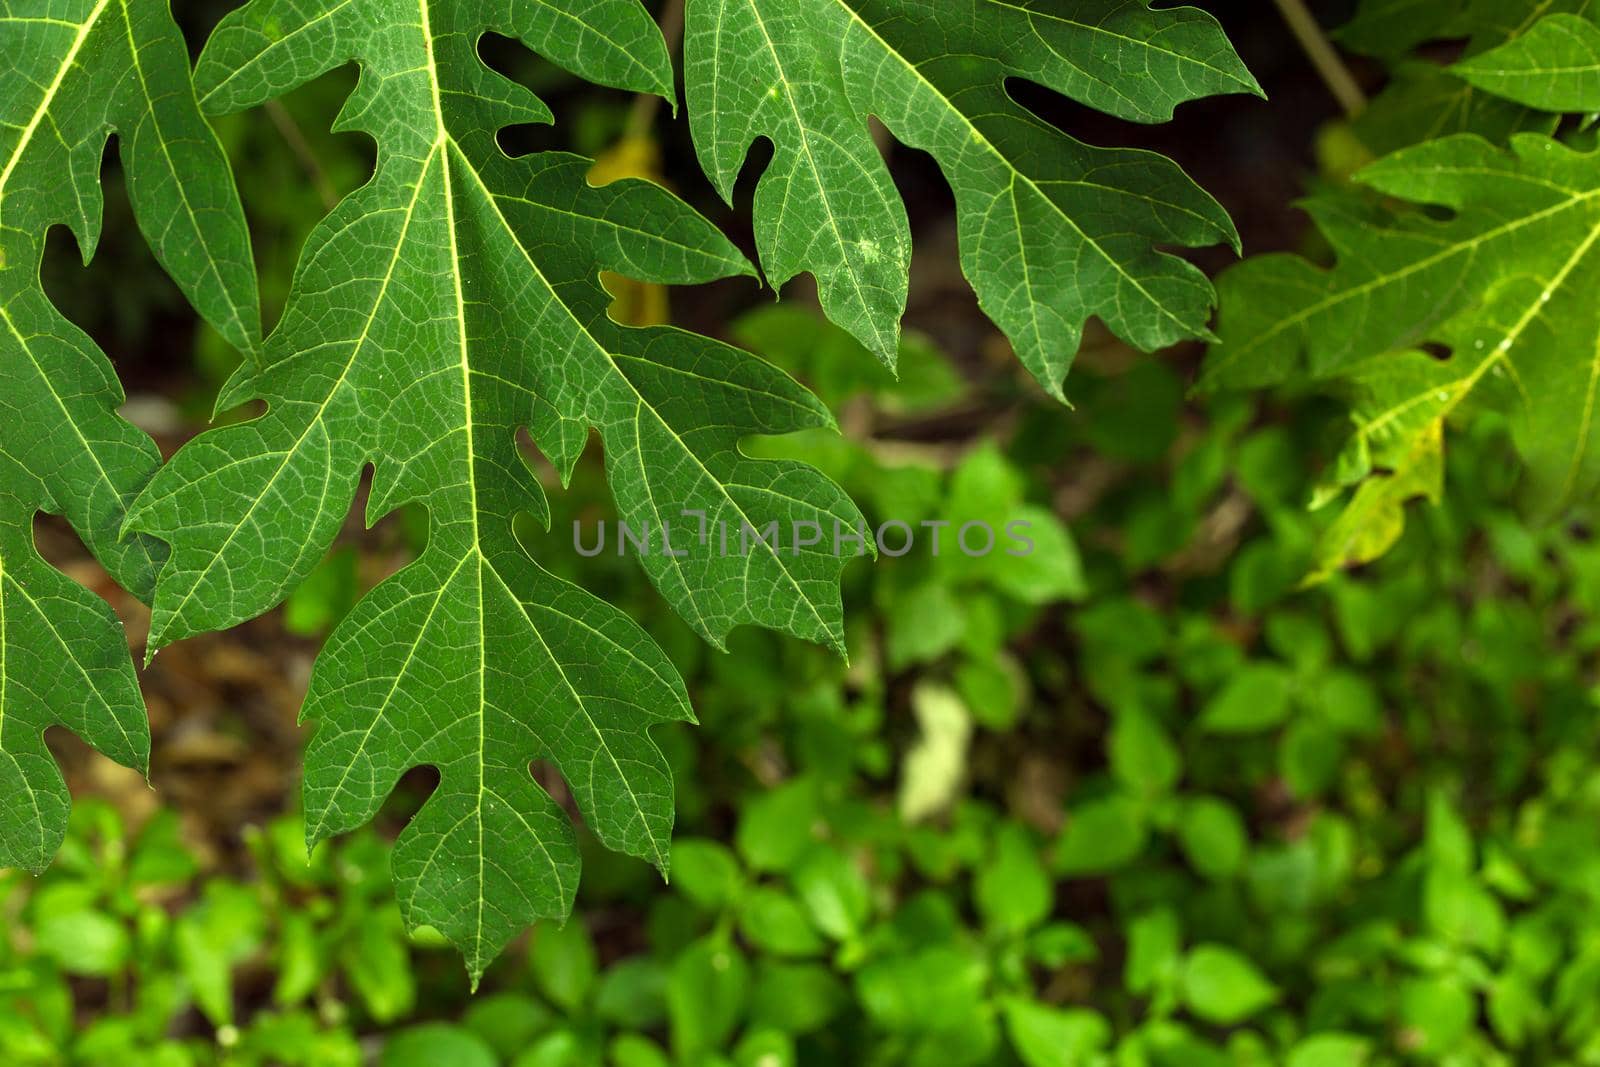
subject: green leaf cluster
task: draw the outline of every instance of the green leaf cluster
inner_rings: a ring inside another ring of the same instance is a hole
[[[133,830],[101,803],[78,804],[60,860],[43,878],[0,875],[0,904],[14,919],[0,939],[0,1057],[15,1063],[334,1064],[363,1062],[634,1067],[851,1063],[1051,1067],[1063,1063],[1370,1065],[1584,1062],[1600,1039],[1595,1017],[1596,723],[1590,673],[1600,642],[1600,553],[1581,530],[1524,528],[1516,511],[1514,446],[1503,432],[1464,435],[1446,457],[1449,494],[1366,571],[1299,589],[1320,525],[1301,505],[1319,436],[1308,405],[1278,417],[1236,397],[1209,401],[1193,420],[1088,415],[1121,410],[1122,374],[1088,364],[1079,381],[1094,406],[1067,423],[1044,399],[1017,407],[1013,435],[974,454],[1031,505],[1047,500],[1072,462],[1104,464],[1098,494],[1073,521],[1083,599],[1030,605],[1007,588],[940,572],[926,555],[846,573],[851,595],[874,607],[846,630],[852,658],[756,629],[732,635],[733,656],[713,655],[671,608],[636,588],[629,603],[698,693],[703,729],[664,725],[657,738],[678,784],[681,831],[666,889],[648,866],[580,835],[587,872],[572,919],[538,925],[495,960],[469,998],[454,951],[435,929],[407,933],[390,891],[394,843],[360,830],[304,855],[299,817],[252,832],[245,880],[211,871],[170,813]],[[897,665],[888,646],[902,581],[948,587],[972,613],[961,641]],[[870,483],[919,472],[930,493],[951,493],[969,456],[897,447],[891,422],[845,440]],[[934,726],[954,714],[967,724],[958,770],[910,812],[900,802]],[[911,383],[896,410],[947,411],[990,398],[998,383],[935,390]],[[610,500],[594,456],[551,503],[561,520]],[[980,634],[1018,685],[1002,716],[979,702]],[[893,390],[870,360],[847,382],[822,345],[810,350],[844,393]],[[425,785],[401,784],[392,814],[399,822],[432,801]],[[593,560],[597,584],[627,585],[632,562],[612,556]],[[1159,361],[1140,384],[1162,395],[1179,371]],[[1226,516],[1243,513],[1227,553],[1210,551]]]
[[[120,537],[126,509],[161,463],[153,440],[114,413],[124,394],[105,355],[52,305],[39,280],[47,230],[59,225],[70,229],[86,264],[101,237],[101,161],[113,132],[135,219],[159,262],[201,315],[243,353],[258,349],[260,328],[248,231],[226,157],[195,103],[184,40],[166,5],[145,0],[76,0],[62,4],[9,2],[0,8],[0,44],[7,59],[0,81],[0,535],[0,866],[45,867],[61,841],[69,799],[41,735],[49,726],[65,725],[118,762],[143,769],[149,758],[148,727],[121,626],[109,607],[44,563],[33,545],[32,519],[41,510],[62,516],[117,581],[138,596],[149,597],[167,550],[150,537]]]
[[[659,288],[756,274],[729,239],[664,186],[635,177],[605,183],[588,158],[554,150],[511,156],[499,140],[510,128],[556,121],[546,101],[479,53],[487,36],[509,38],[582,83],[676,102],[674,63],[659,27],[638,0],[567,0],[510,6],[475,0],[249,0],[215,25],[194,66],[167,6],[143,0],[11,0],[0,11],[6,55],[22,57],[0,77],[0,844],[0,863],[43,867],[62,835],[68,800],[40,735],[64,724],[114,759],[143,768],[149,748],[134,671],[112,612],[41,562],[28,532],[37,511],[62,514],[113,577],[153,609],[147,657],[174,641],[250,621],[310,585],[342,588],[340,606],[295,624],[331,631],[303,710],[317,726],[304,774],[308,845],[368,823],[408,769],[432,765],[441,784],[396,844],[394,881],[406,927],[431,926],[462,948],[474,979],[530,921],[569,913],[579,877],[573,822],[529,772],[533,760],[552,761],[599,841],[668,870],[673,778],[650,727],[692,719],[687,690],[665,651],[623,610],[549,570],[526,543],[596,435],[618,519],[657,544],[638,561],[662,597],[701,639],[722,648],[735,628],[754,625],[845,651],[841,557],[827,538],[778,547],[766,530],[856,528],[863,517],[843,490],[808,464],[763,450],[761,439],[832,428],[829,407],[773,364],[719,340],[667,326],[623,324],[603,278]],[[1209,14],[1105,0],[1065,10],[1044,1],[690,0],[683,54],[688,118],[703,169],[726,198],[754,137],[770,137],[778,149],[756,192],[757,245],[771,282],[816,274],[824,310],[885,365],[897,357],[910,260],[909,225],[868,119],[936,159],[957,196],[963,266],[984,306],[1047,392],[1057,397],[1091,316],[1143,350],[1204,335],[1214,293],[1201,271],[1167,250],[1238,241],[1226,213],[1167,158],[1078,142],[1015,101],[1007,80],[1026,80],[1118,118],[1151,124],[1199,96],[1260,91]],[[87,260],[99,237],[101,152],[114,132],[135,218],[157,260],[208,324],[211,367],[242,357],[215,400],[223,420],[162,465],[153,441],[114,413],[123,393],[104,356],[48,302],[38,278],[47,229],[66,224]],[[989,590],[1036,608],[1085,589],[1066,530],[981,452],[952,476],[947,503],[963,518],[1022,509],[1044,541],[1030,567],[954,563],[888,595],[936,609],[958,589]],[[259,287],[245,218],[214,119],[237,154],[255,142],[231,115],[265,107],[311,170],[322,219],[259,219],[271,281]],[[1000,640],[993,601],[978,598],[933,637],[892,636],[896,663],[926,662],[961,644],[972,656],[958,683],[1004,718],[1021,700],[1014,669],[984,662]],[[359,494],[370,525],[401,511],[426,513],[419,557],[352,603],[353,578],[319,570]],[[375,164],[322,173],[285,97],[350,63],[359,70],[332,130],[371,138]],[[259,288],[276,323],[262,340]],[[290,284],[280,278],[302,237]]]

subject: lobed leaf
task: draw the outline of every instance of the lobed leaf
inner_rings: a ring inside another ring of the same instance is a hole
[[[374,464],[368,520],[413,503],[430,513],[427,551],[355,606],[319,657],[303,714],[319,723],[306,757],[305,799],[310,842],[370,820],[405,769],[428,763],[440,770],[440,786],[398,841],[393,868],[405,921],[437,927],[462,948],[474,977],[533,918],[566,914],[577,882],[578,851],[566,814],[531,779],[530,760],[549,757],[561,768],[589,825],[604,843],[666,867],[673,808],[670,772],[647,727],[692,717],[682,683],[656,644],[619,611],[540,568],[512,533],[519,512],[549,521],[544,497],[516,442],[523,427],[565,478],[595,427],[621,516],[653,539],[640,561],[665,596],[711,642],[750,622],[842,647],[841,559],[828,544],[723,552],[718,533],[800,522],[854,528],[860,516],[841,491],[808,467],[746,458],[739,439],[829,424],[827,411],[792,379],[743,351],[674,328],[627,328],[608,318],[602,271],[656,284],[684,284],[749,273],[745,260],[710,224],[660,187],[635,179],[590,186],[590,161],[557,152],[509,159],[494,141],[500,127],[552,118],[534,94],[486,68],[474,50],[483,32],[503,33],[590,81],[638,92],[671,93],[671,69],[660,33],[636,0],[570,0],[559,5],[425,0],[254,0],[219,24],[196,68],[205,107],[220,112],[255,106],[351,59],[362,74],[336,125],[372,133],[380,149],[375,175],[317,226],[305,249],[283,319],[268,340],[263,366],[225,389],[222,404],[266,400],[264,416],[202,435],[179,452],[135,504],[128,522],[172,546],[155,596],[153,643],[236,624],[278,604],[321,560],[350,506],[365,464]]]
[[[185,44],[165,4],[148,0],[5,0],[0,3],[0,51],[8,58],[0,74],[0,798],[0,864],[41,868],[50,860],[65,831],[68,794],[40,736],[47,726],[64,723],[109,757],[141,769],[148,759],[148,731],[124,632],[110,608],[44,564],[32,543],[32,520],[41,509],[65,516],[97,559],[130,591],[148,598],[163,556],[162,545],[148,538],[118,539],[126,506],[161,462],[152,440],[113,413],[124,394],[104,355],[48,301],[39,278],[46,231],[58,223],[72,229],[85,261],[93,254],[101,223],[100,167],[107,138],[115,132],[134,214],[156,257],[197,308],[236,347],[253,354],[260,333],[248,234],[224,153],[195,105]]]
[[[1392,80],[1352,122],[1355,133],[1375,156],[1456,133],[1471,132],[1502,143],[1518,132],[1554,133],[1557,118],[1549,110],[1497,91],[1472,73],[1485,54],[1495,53],[1539,27],[1546,16],[1565,18],[1588,13],[1592,0],[1368,0],[1337,34],[1344,47],[1389,59],[1392,64]],[[1465,58],[1453,65],[1442,65],[1434,54],[1442,48],[1459,48]],[[1412,57],[1411,51],[1426,44],[1430,51]]]
[[[1452,72],[1475,87],[1535,109],[1557,112],[1593,111],[1600,107],[1600,28],[1588,19],[1568,14],[1553,14],[1538,21],[1525,33],[1496,48],[1453,65]]]
[[[771,138],[776,153],[756,189],[755,220],[762,261],[776,286],[807,270],[816,276],[824,310],[891,366],[906,292],[910,245],[907,217],[868,129],[867,116],[877,116],[897,139],[934,155],[956,195],[963,265],[982,305],[1047,391],[1059,398],[1086,319],[1098,315],[1117,335],[1146,350],[1205,334],[1213,292],[1200,271],[1158,247],[1238,243],[1224,211],[1171,161],[1150,152],[1090,147],[1059,132],[1017,104],[1004,87],[1008,77],[1032,81],[1131,122],[1164,122],[1180,102],[1220,92],[1260,92],[1211,16],[1191,8],[1152,9],[1142,0],[1087,0],[1069,5],[1036,0],[687,0],[686,89],[696,147],[705,171],[727,198],[755,137]]]
[[[1322,548],[1321,570],[1364,561],[1383,551],[1399,532],[1399,507],[1409,496],[1439,494],[1444,423],[1461,410],[1487,408],[1506,413],[1544,509],[1557,510],[1600,485],[1600,445],[1595,441],[1594,414],[1600,391],[1600,310],[1591,296],[1600,278],[1600,154],[1574,150],[1543,136],[1522,133],[1505,152],[1472,135],[1457,135],[1397,153],[1361,171],[1357,180],[1390,197],[1450,213],[1446,222],[1420,210],[1391,212],[1345,196],[1314,201],[1309,209],[1339,256],[1330,272],[1292,256],[1260,257],[1231,270],[1219,281],[1223,305],[1218,342],[1208,355],[1203,381],[1213,387],[1261,386],[1304,379],[1341,383],[1356,393],[1353,435],[1322,496],[1357,485],[1356,496]],[[1429,344],[1445,352],[1441,359],[1416,350]]]

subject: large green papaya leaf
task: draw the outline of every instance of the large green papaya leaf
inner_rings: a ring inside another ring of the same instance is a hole
[[[1358,137],[1373,155],[1382,155],[1417,143],[1467,131],[1501,143],[1517,132],[1554,132],[1557,120],[1548,97],[1544,102],[1497,89],[1493,73],[1499,62],[1484,57],[1546,33],[1541,24],[1549,19],[1585,22],[1593,13],[1593,0],[1367,0],[1337,36],[1344,47],[1384,57],[1392,62],[1392,80],[1352,124]],[[1447,62],[1452,50],[1465,58],[1453,64]],[[1412,49],[1426,45],[1430,51],[1411,56]]]
[[[1159,248],[1238,241],[1228,216],[1171,161],[1150,152],[1092,147],[1065,135],[1016,103],[1005,88],[1008,77],[1032,81],[1112,115],[1138,122],[1165,122],[1179,103],[1209,94],[1259,91],[1212,17],[1192,8],[1152,8],[1139,0],[687,0],[686,90],[697,150],[706,173],[728,197],[754,138],[771,138],[776,153],[755,191],[757,237],[767,274],[778,286],[805,270],[817,276],[823,309],[887,363],[892,363],[906,292],[910,245],[906,214],[868,129],[874,115],[902,142],[933,154],[957,196],[963,268],[987,311],[1046,390],[1059,398],[1086,319],[1096,315],[1126,341],[1147,350],[1205,334],[1213,292],[1199,270]]]
[[[673,811],[670,773],[647,728],[691,716],[683,685],[659,648],[622,613],[540,568],[512,533],[519,512],[549,521],[542,490],[516,444],[522,427],[565,477],[596,427],[621,516],[652,539],[640,561],[667,598],[710,641],[747,622],[841,645],[840,558],[824,542],[801,547],[758,538],[745,552],[722,552],[717,533],[797,523],[854,528],[859,515],[841,491],[808,467],[745,458],[738,440],[829,424],[827,411],[793,380],[747,353],[675,328],[628,329],[609,319],[602,270],[650,283],[687,284],[750,272],[742,256],[708,223],[660,187],[636,180],[589,186],[590,161],[557,152],[509,159],[494,138],[507,124],[551,121],[541,100],[482,64],[474,48],[483,32],[503,33],[590,81],[640,92],[671,93],[666,44],[637,0],[569,0],[558,5],[426,0],[254,0],[218,25],[195,74],[208,110],[250,108],[351,59],[362,73],[337,127],[371,133],[380,151],[373,179],[338,205],[309,238],[282,321],[269,338],[262,369],[230,384],[222,403],[264,399],[264,416],[202,435],[178,453],[135,505],[129,522],[173,546],[154,601],[156,643],[236,623],[276,605],[322,557],[353,500],[364,465],[374,464],[369,520],[413,503],[429,511],[427,551],[356,605],[318,660],[304,712],[319,725],[306,757],[307,835],[312,842],[369,820],[405,769],[429,763],[442,783],[398,841],[393,865],[406,921],[437,927],[462,948],[474,976],[532,918],[566,914],[577,882],[578,852],[564,812],[531,779],[530,760],[549,757],[564,772],[586,821],[604,843],[666,867]]]
[[[1563,508],[1600,485],[1600,452],[1593,425],[1600,384],[1600,302],[1600,157],[1536,134],[1521,134],[1506,152],[1473,135],[1456,135],[1399,152],[1361,171],[1358,181],[1390,197],[1431,208],[1391,210],[1356,197],[1334,196],[1311,202],[1310,210],[1339,257],[1335,268],[1325,271],[1293,255],[1261,257],[1239,265],[1219,280],[1223,311],[1203,381],[1214,387],[1258,386],[1299,381],[1335,383],[1355,393],[1354,433],[1323,495],[1328,500],[1343,487],[1359,487],[1348,511],[1333,527],[1318,566],[1325,570],[1375,557],[1399,535],[1402,503],[1411,496],[1438,496],[1443,469],[1440,454],[1449,418],[1468,409],[1493,409],[1508,416],[1535,495],[1547,512]]]
[[[44,867],[66,831],[67,792],[40,736],[48,725],[65,724],[111,758],[139,768],[148,760],[148,731],[123,628],[106,605],[47,566],[33,547],[31,523],[39,510],[61,514],[118,581],[140,596],[150,596],[164,547],[147,537],[118,539],[126,507],[161,461],[152,440],[114,413],[123,393],[103,353],[52,305],[39,282],[46,232],[56,224],[70,227],[86,262],[97,244],[101,222],[100,170],[107,139],[115,132],[135,216],[158,260],[204,316],[241,350],[253,354],[260,333],[248,234],[224,153],[196,107],[184,42],[165,4],[148,0],[5,0],[0,9],[0,275],[0,798],[0,866]]]

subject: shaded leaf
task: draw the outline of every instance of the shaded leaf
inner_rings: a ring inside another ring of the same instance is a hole
[[[32,543],[32,519],[40,509],[62,515],[118,583],[147,599],[164,555],[161,545],[145,537],[118,540],[126,506],[160,464],[151,439],[113,413],[124,395],[104,355],[52,305],[39,282],[46,232],[55,224],[70,228],[87,263],[101,235],[101,154],[115,132],[134,214],[156,258],[204,317],[243,352],[256,350],[259,325],[247,230],[226,158],[195,103],[185,45],[166,4],[149,0],[16,1],[0,7],[0,190],[0,781],[0,866],[44,867],[64,835],[68,796],[40,735],[47,726],[63,723],[112,759],[142,769],[148,758],[148,729],[121,625],[108,607],[43,564]]]
[[[1319,572],[1373,557],[1396,537],[1405,498],[1437,495],[1445,426],[1458,411],[1490,409],[1506,413],[1544,512],[1556,513],[1600,484],[1600,455],[1593,418],[1600,382],[1600,306],[1591,298],[1600,265],[1600,159],[1539,135],[1521,134],[1506,152],[1467,134],[1401,151],[1361,171],[1359,181],[1389,196],[1449,211],[1445,222],[1417,209],[1391,211],[1344,196],[1315,201],[1312,212],[1340,258],[1327,272],[1293,256],[1269,256],[1247,262],[1223,275],[1220,339],[1208,356],[1205,380],[1215,387],[1308,380],[1334,383],[1356,394],[1353,435],[1319,498],[1327,501],[1343,487],[1358,487],[1347,517],[1336,523],[1320,552]],[[1436,359],[1415,350],[1429,342],[1446,354]]]
[[[1220,93],[1260,91],[1211,16],[1192,8],[1152,9],[1138,0],[1084,0],[1069,6],[1027,0],[688,0],[685,86],[701,165],[727,198],[755,138],[771,138],[776,153],[755,191],[757,240],[768,275],[777,286],[806,270],[817,275],[823,309],[887,363],[893,360],[910,255],[907,218],[865,121],[875,115],[903,143],[932,153],[956,192],[964,270],[988,312],[1046,390],[1059,397],[1086,318],[1097,315],[1123,338],[1146,350],[1204,334],[1212,293],[1202,274],[1157,246],[1198,246],[1238,240],[1224,212],[1170,161],[1148,152],[1095,148],[1067,137],[1014,103],[1003,84],[1011,76],[1037,82],[1091,107],[1137,122],[1164,122],[1184,100]]]

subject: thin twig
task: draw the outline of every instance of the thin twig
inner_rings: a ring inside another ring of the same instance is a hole
[[[321,166],[313,150],[296,121],[284,105],[278,100],[269,100],[265,106],[269,117],[308,175],[326,210],[331,211],[338,203],[337,191]]]
[[[1353,118],[1361,113],[1367,105],[1367,98],[1349,69],[1307,8],[1304,0],[1274,0],[1282,16],[1329,90],[1349,117]]]
[[[637,95],[631,108],[625,128],[625,135],[630,138],[646,137],[650,132],[662,101],[661,97],[653,93],[642,93]],[[685,12],[684,0],[667,0],[659,19],[661,30],[670,54],[676,50],[684,32]]]

